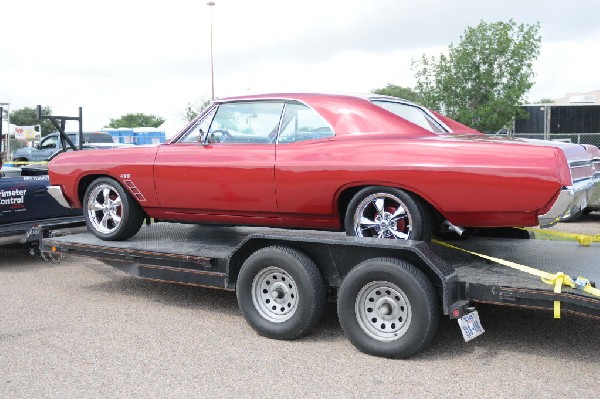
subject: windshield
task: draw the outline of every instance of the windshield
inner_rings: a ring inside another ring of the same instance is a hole
[[[426,111],[419,107],[411,104],[389,101],[374,99],[376,100],[371,100],[372,103],[404,119],[434,133],[447,133],[445,129],[430,115]]]

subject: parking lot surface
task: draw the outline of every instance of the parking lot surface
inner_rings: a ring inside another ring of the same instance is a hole
[[[464,343],[456,322],[442,317],[438,333],[426,351],[408,360],[389,360],[362,354],[351,345],[340,328],[333,303],[317,328],[307,337],[294,341],[275,341],[258,336],[245,322],[238,309],[235,294],[230,292],[140,280],[118,271],[94,259],[66,257],[61,262],[48,262],[30,256],[21,249],[2,249],[0,255],[0,398],[196,397],[494,397],[566,397],[593,398],[599,395],[598,371],[600,367],[600,321],[569,316],[554,321],[551,313],[489,306],[477,306],[487,333],[469,343]],[[600,214],[591,214],[580,224],[594,234],[600,233]],[[587,249],[574,244],[575,251]]]

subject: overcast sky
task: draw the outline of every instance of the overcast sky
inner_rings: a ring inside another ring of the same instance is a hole
[[[513,20],[519,23],[541,23],[542,47],[536,66],[536,83],[528,95],[529,100],[563,97],[567,92],[584,92],[600,89],[600,0],[487,0],[340,0],[215,0],[213,15],[215,93],[217,97],[251,92],[304,91],[367,92],[390,83],[412,87],[416,84],[410,62],[423,54],[438,55],[452,42],[457,43],[466,26],[474,26],[482,20],[489,22]],[[79,105],[83,107],[84,131],[98,130],[123,114],[139,112],[153,114],[176,121],[188,103],[210,98],[210,8],[205,0],[134,1],[130,0],[105,0],[94,2],[71,0],[3,1],[0,10],[0,102],[11,102],[11,110],[39,104],[52,107],[56,115],[76,116]]]

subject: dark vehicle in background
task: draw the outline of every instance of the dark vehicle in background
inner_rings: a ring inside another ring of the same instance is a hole
[[[15,162],[31,162],[48,161],[54,155],[64,150],[60,138],[59,133],[51,133],[43,138],[38,145],[31,147],[26,147],[15,150],[12,154],[12,160]],[[112,148],[116,146],[123,146],[122,144],[114,143],[112,136],[107,133],[96,132],[98,133],[83,133],[83,144],[87,144],[96,148]],[[78,144],[78,133],[67,133],[68,138],[75,144]]]
[[[0,245],[13,244],[36,244],[43,229],[51,233],[59,229],[68,229],[85,225],[82,211],[66,208],[60,204],[48,193],[49,179],[47,174],[40,174],[35,170],[6,167],[2,167],[1,171],[0,184]]]

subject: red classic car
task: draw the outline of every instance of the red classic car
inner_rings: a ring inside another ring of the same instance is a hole
[[[146,216],[167,221],[339,230],[344,230],[350,235],[402,239],[429,240],[434,226],[483,227],[551,225],[563,217],[600,202],[600,153],[596,147],[485,136],[467,127],[408,101],[379,95],[266,94],[218,99],[170,142],[158,146],[65,153],[50,162],[51,194],[66,206],[83,208],[89,229],[98,237],[108,240],[125,239],[135,234]]]

